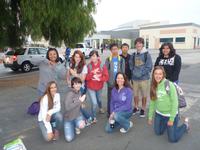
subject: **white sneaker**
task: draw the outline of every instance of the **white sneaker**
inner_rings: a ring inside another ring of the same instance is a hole
[[[127,133],[129,129],[133,127],[133,124],[130,120],[130,127],[126,130],[123,128],[120,129],[120,132],[123,133]]]
[[[75,131],[78,136],[81,132],[79,128],[75,128]]]

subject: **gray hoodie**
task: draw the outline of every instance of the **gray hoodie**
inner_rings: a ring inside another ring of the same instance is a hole
[[[80,91],[78,92],[71,88],[66,95],[64,102],[64,109],[65,107],[64,117],[65,121],[70,121],[75,119],[80,116],[81,116],[80,108],[81,106],[81,100],[80,102],[79,98],[81,95]]]
[[[63,64],[62,65],[59,61],[58,63],[54,65],[50,65],[48,59],[45,60],[39,63],[39,77],[38,90],[44,93],[46,89],[46,85],[47,87],[48,82],[52,81],[56,81],[58,84],[58,79],[60,79],[65,80],[66,78],[66,72],[67,72],[65,67],[63,62]]]

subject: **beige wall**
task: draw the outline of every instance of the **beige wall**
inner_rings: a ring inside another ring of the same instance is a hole
[[[146,38],[149,38],[149,48],[152,49],[157,49],[159,48],[161,44],[159,39],[162,38],[173,38],[173,44],[176,49],[190,49],[194,48],[194,37],[198,37],[196,39],[196,46],[198,42],[198,38],[200,38],[200,28],[193,26],[185,26],[178,27],[178,26],[176,27],[161,28],[153,29],[141,29],[140,32],[140,36],[144,38],[146,42]],[[176,37],[185,37],[185,43],[176,43],[175,40]],[[195,47],[198,48],[198,46]]]

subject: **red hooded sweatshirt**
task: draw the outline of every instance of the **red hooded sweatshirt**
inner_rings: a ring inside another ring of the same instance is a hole
[[[91,89],[92,90],[99,90],[103,88],[104,82],[107,82],[109,78],[108,70],[107,69],[106,65],[103,65],[103,67],[101,67],[101,62],[99,59],[98,62],[96,65],[92,62],[91,62],[87,65],[88,69],[88,74],[86,76],[86,80],[87,88]],[[95,77],[95,75],[93,71],[97,69],[98,68],[99,68],[97,74],[98,75],[100,75],[99,79],[100,79],[99,81],[95,79],[94,75]]]

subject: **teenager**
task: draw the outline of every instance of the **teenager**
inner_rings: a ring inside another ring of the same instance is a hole
[[[81,112],[81,104],[85,101],[86,97],[86,95],[82,95],[80,91],[82,85],[82,81],[80,78],[76,77],[74,77],[71,81],[71,88],[68,92],[65,98],[64,103],[65,108],[64,117],[64,132],[65,138],[67,142],[71,142],[75,137],[75,134],[80,134],[80,129],[83,129],[85,126],[85,122]]]
[[[123,59],[124,57],[125,63],[125,73],[129,81],[131,81],[131,72],[129,64],[130,59],[131,55],[128,53],[129,47],[130,46],[126,43],[123,43],[121,46],[122,54],[120,55]]]
[[[130,87],[129,82],[127,79],[125,74],[120,72],[118,72],[116,76],[114,89],[112,89],[110,106],[110,110],[111,114],[110,113],[109,119],[107,123],[105,128],[106,132],[110,133],[119,128],[121,133],[126,133],[133,125],[133,124],[130,120],[131,115],[132,117],[132,110],[133,112],[132,105],[133,92],[132,89]]]
[[[68,70],[67,77],[68,85],[71,86],[70,83],[71,85],[71,80],[73,77],[77,77],[81,79],[82,83],[81,89],[80,89],[82,94],[85,94],[87,89],[86,88],[85,82],[86,76],[88,72],[87,66],[85,62],[85,58],[82,52],[78,50],[77,51],[76,50],[72,56],[70,64]],[[82,104],[81,111],[82,112],[85,119],[86,119],[86,123],[89,125],[92,121],[92,117],[91,116],[87,111],[85,107],[85,104]]]
[[[166,79],[167,79],[178,84],[179,79],[179,75],[181,68],[181,58],[177,53],[176,55],[176,50],[174,48],[172,43],[163,43],[160,48],[159,51],[160,51],[159,55],[156,60],[155,65],[156,66],[163,66],[165,70],[166,74]]]
[[[40,97],[44,95],[46,87],[48,83],[48,82],[52,81],[56,81],[58,84],[58,80],[66,80],[67,71],[66,70],[64,64],[60,63],[59,59],[59,55],[57,50],[54,48],[49,48],[46,55],[46,59],[40,62],[39,63],[39,75],[38,92],[38,96]]]
[[[124,74],[125,70],[125,64],[124,60],[120,55],[119,57],[118,50],[119,52],[118,45],[115,43],[114,43],[110,45],[111,56],[110,56],[106,59],[105,64],[108,70],[109,76],[109,80],[107,82],[107,115],[110,116],[110,100],[112,88],[114,87],[114,83],[116,75],[119,72],[123,72]]]
[[[43,136],[46,141],[57,140],[59,137],[59,130],[61,129],[62,125],[62,115],[60,112],[61,108],[60,99],[60,95],[61,94],[57,93],[57,86],[55,82],[56,81],[52,81],[47,84],[46,90],[43,96],[41,97],[40,102],[40,110],[38,116],[38,123]]]
[[[130,63],[130,67],[132,74],[132,79],[134,95],[134,106],[133,115],[137,114],[135,113],[140,113],[140,117],[145,117],[146,104],[147,100],[148,87],[149,83],[150,75],[152,68],[152,61],[151,56],[147,50],[144,46],[144,39],[142,38],[136,38],[134,45],[135,43],[136,52],[134,52],[131,56],[129,63]],[[142,101],[142,107],[140,111],[139,109],[139,93],[141,93]]]
[[[189,130],[189,125],[188,118],[185,118],[184,123],[178,127],[178,123],[179,119],[178,114],[178,99],[176,90],[175,86],[171,81],[170,84],[169,94],[167,92],[165,86],[166,79],[165,78],[165,72],[163,67],[161,66],[156,66],[153,71],[152,76],[151,86],[150,93],[150,97],[151,99],[149,107],[148,122],[151,125],[153,121],[152,120],[155,111],[154,128],[154,130],[156,135],[160,135],[164,134],[165,130],[167,130],[168,138],[169,142],[178,142],[183,135],[187,131]]]
[[[92,50],[89,55],[90,57],[90,62],[88,65],[88,73],[86,77],[87,89],[88,94],[90,98],[91,104],[91,109],[93,121],[94,123],[97,122],[96,113],[97,106],[99,107],[99,111],[100,113],[104,113],[104,111],[102,105],[102,91],[104,84],[108,79],[109,77],[107,68],[104,64],[103,66],[99,56],[98,51]]]

